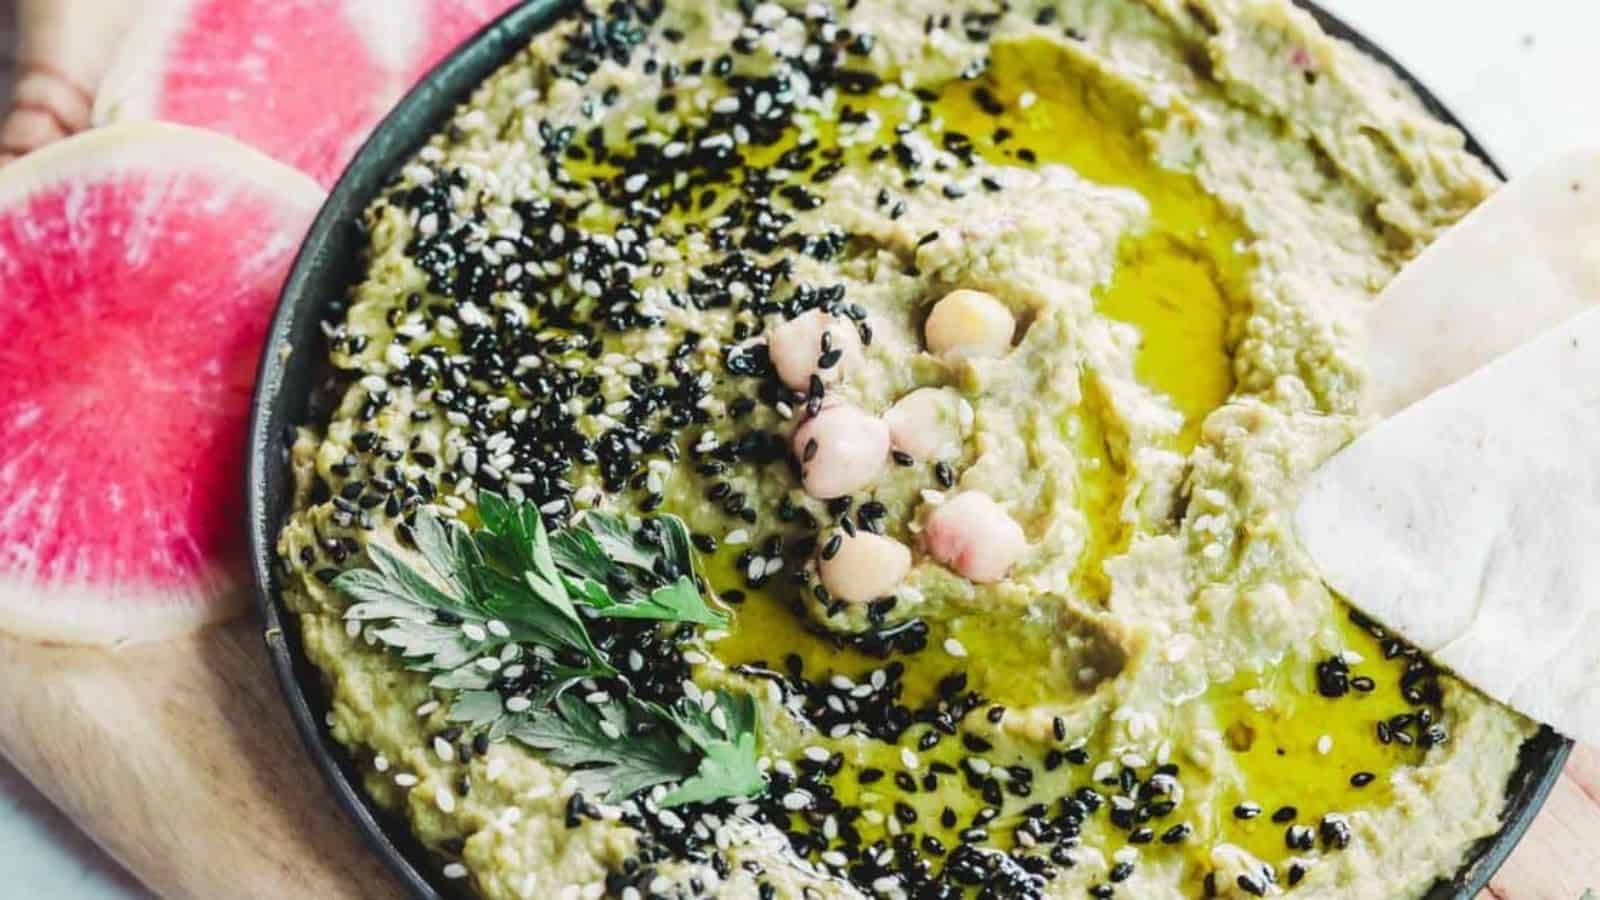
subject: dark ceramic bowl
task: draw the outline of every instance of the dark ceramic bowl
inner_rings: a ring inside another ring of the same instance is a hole
[[[438,900],[453,895],[427,852],[412,837],[405,823],[374,805],[360,787],[360,778],[347,752],[333,741],[322,724],[328,705],[320,674],[304,657],[295,620],[281,600],[274,547],[293,489],[285,463],[290,431],[307,420],[309,399],[320,380],[327,351],[318,324],[330,299],[342,298],[361,277],[364,240],[353,225],[384,183],[482,82],[532,39],[576,5],[576,0],[529,0],[477,34],[432,71],[383,121],[338,181],[307,236],[285,286],[260,365],[250,435],[247,489],[252,572],[270,656],[296,725],[331,790],[371,846],[415,898]],[[1572,745],[1546,728],[1522,747],[1520,764],[1509,785],[1502,829],[1479,844],[1453,879],[1436,885],[1422,900],[1472,900],[1516,846],[1554,784]],[[1311,3],[1300,0],[1326,30],[1388,65],[1414,90],[1434,116],[1461,127],[1455,117],[1405,69],[1359,33]],[[1500,172],[1484,149],[1469,135],[1469,149]]]

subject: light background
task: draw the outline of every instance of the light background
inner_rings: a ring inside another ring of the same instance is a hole
[[[1325,0],[1325,5],[1389,50],[1460,116],[1511,174],[1522,173],[1555,153],[1583,145],[1600,146],[1600,104],[1595,101],[1600,78],[1600,5],[1592,0],[1521,0],[1510,4],[1488,0]],[[51,808],[48,802],[0,759],[0,897],[75,900],[141,900],[148,894]],[[0,5],[0,97],[7,91],[13,13],[9,2]]]

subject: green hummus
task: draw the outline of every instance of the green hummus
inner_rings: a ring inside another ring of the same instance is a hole
[[[325,325],[334,375],[324,412],[293,448],[299,495],[280,540],[287,596],[332,697],[331,732],[356,755],[372,797],[402,815],[462,892],[494,898],[692,897],[1411,897],[1458,869],[1474,842],[1497,829],[1507,781],[1533,726],[1449,677],[1329,595],[1295,542],[1287,518],[1303,476],[1359,431],[1362,364],[1347,326],[1402,264],[1496,187],[1492,174],[1381,65],[1327,36],[1285,0],[1088,0],[1011,4],[862,0],[844,4],[594,3],[539,38],[485,83],[367,210],[368,275]],[[402,525],[425,506],[474,526],[478,489],[536,503],[553,529],[588,509],[685,519],[730,627],[677,631],[667,654],[692,670],[693,691],[723,687],[755,697],[767,794],[662,813],[645,794],[616,804],[584,796],[570,770],[514,740],[490,741],[450,718],[451,697],[385,649],[328,582],[364,562],[372,542],[415,557]],[[916,388],[941,388],[954,438],[935,461],[899,453],[868,488],[825,501],[804,492],[788,441],[820,395],[787,389],[768,363],[766,336],[779,324],[821,307],[858,329],[863,351],[824,392],[877,416]],[[975,584],[933,557],[922,534],[929,515],[958,490],[988,493],[1022,529],[1027,547],[1000,580]],[[911,549],[911,570],[886,600],[844,604],[817,590],[818,551],[843,529],[880,532]],[[957,288],[989,293],[1016,317],[1016,345],[1000,356],[934,356],[922,342],[929,307]]]

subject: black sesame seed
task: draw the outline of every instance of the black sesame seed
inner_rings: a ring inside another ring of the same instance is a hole
[[[822,560],[831,560],[838,553],[842,546],[843,536],[839,534],[835,534],[825,543],[821,553]]]
[[[1348,847],[1352,839],[1352,833],[1348,820],[1343,816],[1331,813],[1324,816],[1319,825],[1319,833],[1325,847],[1344,849]]]

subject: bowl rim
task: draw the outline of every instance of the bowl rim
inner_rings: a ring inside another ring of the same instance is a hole
[[[429,852],[415,839],[407,823],[377,806],[361,787],[361,776],[348,752],[333,740],[323,721],[329,707],[319,671],[306,659],[294,616],[285,608],[277,582],[276,542],[292,487],[287,473],[288,431],[304,421],[323,349],[317,326],[322,308],[349,289],[360,267],[351,268],[361,238],[353,223],[382,186],[472,91],[534,37],[578,7],[580,0],[526,0],[477,32],[430,71],[376,127],[333,187],[303,242],[284,285],[263,348],[252,400],[246,471],[247,526],[253,594],[273,670],[298,733],[332,793],[370,848],[415,899],[440,900],[460,894],[447,886]],[[1543,727],[1521,746],[1518,766],[1509,782],[1501,829],[1477,843],[1452,879],[1437,881],[1421,900],[1471,900],[1484,888],[1524,835],[1559,776],[1573,743]],[[1430,114],[1464,134],[1467,149],[1503,180],[1506,174],[1464,123],[1405,66],[1352,26],[1311,0],[1291,0],[1310,14],[1326,33],[1349,44],[1388,68],[1416,95]]]

